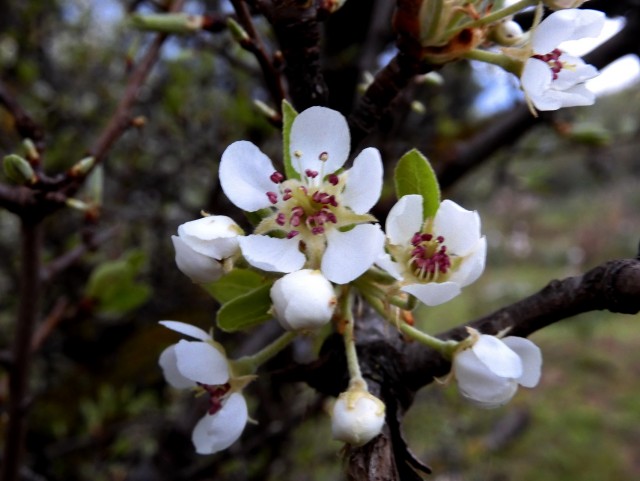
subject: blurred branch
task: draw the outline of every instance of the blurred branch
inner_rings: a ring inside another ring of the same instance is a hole
[[[21,230],[21,255],[20,296],[18,314],[15,326],[15,335],[13,343],[12,362],[9,374],[8,420],[5,436],[4,456],[0,480],[5,481],[17,481],[21,464],[27,424],[29,371],[30,371],[32,338],[37,316],[37,309],[40,293],[39,275],[41,256],[41,225],[37,222],[31,222],[27,219],[22,219]]]
[[[278,69],[274,65],[273,59],[269,58],[265,46],[257,32],[254,26],[246,3],[242,0],[230,0],[236,12],[240,24],[249,37],[240,42],[240,46],[253,54],[261,67],[266,86],[269,91],[276,108],[279,110],[282,101],[285,97],[284,90]]]
[[[16,130],[22,138],[32,140],[40,151],[42,150],[44,141],[44,131],[21,106],[17,101],[14,96],[10,94],[5,86],[0,81],[0,102],[10,113],[14,118]]]
[[[155,38],[145,54],[133,72],[126,87],[125,92],[119,103],[117,108],[104,130],[94,145],[91,149],[91,154],[98,162],[102,161],[110,148],[121,135],[132,126],[131,110],[137,98],[139,91],[155,64],[159,56],[162,45],[169,36],[166,34],[159,34]],[[175,12],[180,11],[186,0],[176,0],[172,5],[170,11]]]

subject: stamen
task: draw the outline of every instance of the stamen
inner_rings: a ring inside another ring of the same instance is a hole
[[[284,175],[276,171],[277,172],[272,173],[270,177],[270,180],[274,183],[278,184],[282,182],[284,179],[285,178]]]
[[[270,191],[266,193],[266,194],[269,200],[272,204],[276,204],[278,200],[278,198],[277,193]]]
[[[297,150],[296,149],[293,153],[296,158],[301,158],[303,154],[301,151]]]
[[[335,186],[339,183],[339,179],[338,175],[334,174],[330,174],[327,179],[330,184],[334,186]]]
[[[306,169],[305,171],[305,175],[310,178],[314,178],[318,176],[318,172],[310,169]]]
[[[319,160],[323,161],[323,162],[328,160],[328,153],[326,152],[322,152],[319,156]]]

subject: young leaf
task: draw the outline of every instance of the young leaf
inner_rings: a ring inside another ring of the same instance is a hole
[[[233,299],[248,293],[263,284],[263,279],[261,275],[253,271],[246,269],[234,269],[217,281],[205,286],[206,291],[221,304],[227,303]]]
[[[268,312],[271,307],[270,291],[271,285],[265,284],[243,295],[237,297],[223,305],[217,314],[217,323],[220,328],[227,332],[233,332],[250,328],[267,320],[273,317]]]
[[[285,99],[282,103],[283,135],[283,154],[285,174],[288,179],[300,179],[300,176],[293,167],[291,159],[290,144],[290,135],[292,123],[298,114],[292,105]]]
[[[434,217],[440,203],[440,190],[436,175],[427,158],[416,149],[415,148],[403,155],[399,160],[394,173],[396,193],[398,198],[410,194],[420,194],[423,198],[423,215],[425,219],[429,217]]]

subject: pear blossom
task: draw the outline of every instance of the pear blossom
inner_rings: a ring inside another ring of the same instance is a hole
[[[340,394],[334,405],[332,413],[332,435],[334,439],[345,442],[354,446],[362,446],[380,434],[385,420],[385,405],[381,400],[369,393],[365,388],[352,388]]]
[[[511,336],[500,339],[494,336],[481,334],[475,330],[469,328],[471,344],[455,354],[453,361],[453,372],[462,396],[472,403],[480,407],[491,408],[500,406],[508,402],[515,394],[519,385],[530,388],[536,386],[540,380],[542,360],[540,349],[531,341],[524,338]]]
[[[402,284],[401,290],[414,296],[424,304],[433,306],[449,301],[460,293],[463,287],[472,283],[482,274],[485,265],[486,251],[486,238],[480,235],[480,220],[477,212],[468,211],[449,200],[442,201],[433,219],[424,220],[422,195],[405,195],[391,209],[386,220],[387,248],[390,254],[383,255],[376,261],[377,265],[386,270]]]
[[[175,253],[175,260],[179,269],[196,283],[207,283],[217,281],[225,272],[224,261],[236,255],[239,251],[238,237],[243,233],[240,227],[229,217],[218,215],[214,216],[208,216],[182,224],[178,228],[178,236],[172,236]]]
[[[367,213],[378,200],[382,186],[382,162],[377,148],[367,148],[356,157],[352,167],[344,172],[340,171],[349,156],[350,136],[346,120],[340,113],[324,107],[311,107],[298,115],[293,122],[290,133],[290,153],[293,167],[300,178],[285,179],[284,175],[276,171],[270,159],[251,142],[239,141],[232,144],[224,151],[220,164],[219,175],[223,191],[236,206],[250,212],[266,209],[272,211],[257,227],[254,234],[239,239],[243,256],[253,266],[266,271],[290,273],[303,268],[320,269],[327,279],[338,284],[348,283],[366,271],[382,251],[384,236],[379,226],[371,223],[376,219]]]
[[[176,321],[159,321],[163,326],[187,336],[197,339],[196,341],[181,340],[177,343],[166,348],[160,355],[159,362],[166,380],[171,386],[179,389],[198,388],[209,394],[209,408],[207,413],[196,425],[192,434],[192,440],[198,454],[211,454],[227,448],[239,438],[248,420],[248,412],[246,400],[242,394],[232,389],[228,361],[221,347],[214,342],[210,335],[198,327]]]
[[[521,76],[521,85],[527,98],[535,108],[542,111],[555,110],[564,107],[591,105],[595,102],[595,95],[583,84],[588,80],[598,75],[597,68],[587,64],[580,58],[569,55],[560,48],[561,44],[566,41],[599,36],[605,22],[605,16],[603,12],[592,10],[567,9],[554,12],[533,29],[530,41],[531,56],[526,60]]]
[[[336,303],[336,297],[331,283],[317,270],[304,269],[285,275],[274,283],[270,292],[274,314],[284,329],[289,330],[304,330],[317,328],[326,324],[331,320]]]

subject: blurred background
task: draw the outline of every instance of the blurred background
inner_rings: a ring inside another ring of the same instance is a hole
[[[326,400],[303,385],[278,385],[266,376],[250,387],[250,411],[257,421],[231,449],[212,457],[193,453],[189,431],[206,409],[187,393],[173,391],[164,383],[156,358],[177,336],[156,324],[160,319],[175,319],[210,329],[215,318],[215,302],[175,268],[170,237],[179,224],[197,218],[201,210],[243,218],[222,194],[217,179],[217,162],[229,142],[250,139],[273,159],[281,159],[281,134],[254,107],[255,98],[270,103],[255,58],[237,45],[226,30],[171,38],[136,101],[137,127],[129,130],[107,155],[102,178],[91,182],[78,198],[102,203],[98,220],[68,208],[46,220],[45,266],[49,268],[31,380],[32,403],[24,480],[314,480],[341,479],[340,443],[331,441]],[[447,305],[418,312],[420,326],[433,333],[468,321],[536,292],[552,279],[576,275],[609,259],[636,256],[640,234],[640,86],[637,82],[637,60],[630,56],[625,66],[594,87],[601,93],[594,107],[565,110],[508,145],[445,191],[445,196],[480,213],[490,248],[484,276]],[[545,355],[542,382],[534,391],[521,390],[509,406],[487,412],[463,404],[452,386],[435,383],[422,391],[405,420],[406,436],[414,452],[434,468],[433,480],[631,480],[640,478],[640,338],[635,317],[593,313],[556,324],[532,336]],[[0,81],[45,130],[44,168],[51,174],[67,169],[85,156],[107,123],[123,93],[130,71],[154,36],[132,29],[126,13],[162,11],[162,1],[27,0],[2,2],[0,21]],[[516,80],[489,67],[457,62],[438,71],[442,79],[419,82],[404,91],[378,129],[361,144],[378,146],[386,160],[389,180],[394,160],[415,146],[437,163],[449,150],[510,111],[522,98]],[[332,107],[348,114],[368,71],[374,74],[393,53],[393,40],[383,2],[352,0],[324,25],[323,61]],[[0,210],[0,352],[5,360],[13,338],[18,291],[18,219]],[[0,154],[21,153],[21,142],[8,112],[0,108]],[[224,15],[232,11],[225,0],[186,1],[185,11]],[[251,346],[260,332],[242,336],[219,335],[232,355]],[[55,271],[57,259],[80,247],[87,252],[63,272]],[[256,16],[256,26],[269,48],[276,48],[268,23]],[[390,184],[379,204],[380,219],[395,200]],[[0,404],[7,396],[6,369],[0,370]],[[624,24],[623,11],[613,12],[619,29]]]

